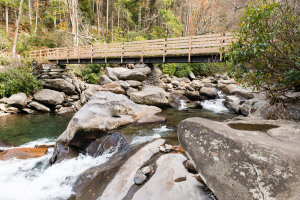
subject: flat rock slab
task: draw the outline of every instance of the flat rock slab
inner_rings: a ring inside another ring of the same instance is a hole
[[[77,94],[75,86],[67,81],[63,79],[44,79],[42,84],[44,88],[47,88],[56,90],[67,93],[68,94]]]
[[[182,121],[179,125],[178,136],[181,144],[188,154],[196,164],[196,168],[205,182],[218,198],[222,200],[233,200],[250,199],[259,200],[263,199],[267,200],[284,199],[286,200],[299,199],[300,195],[300,125],[292,122],[260,120],[224,122],[217,122],[201,118],[190,118]]]
[[[109,199],[116,200],[122,200],[127,194],[131,186],[135,184],[134,179],[136,173],[140,168],[143,164],[151,158],[153,154],[158,153],[159,149],[158,150],[158,146],[164,144],[165,140],[161,139],[159,139],[145,146],[132,156],[123,164],[114,178],[106,188],[103,193],[99,200],[105,200]]]
[[[146,184],[141,187],[135,194],[132,199],[135,200],[143,200],[141,199],[154,200],[162,199],[171,200],[209,200],[208,196],[203,189],[203,185],[195,179],[194,174],[189,173],[182,164],[186,159],[182,154],[167,154],[162,156],[156,161],[157,168],[155,173]],[[181,178],[184,180],[179,182],[174,181]]]
[[[17,159],[21,159],[36,158],[43,156],[47,153],[48,149],[49,148],[14,148],[5,151],[1,153],[0,154],[0,160],[4,160],[3,161],[15,158]]]
[[[36,93],[33,96],[36,101],[50,105],[59,105],[63,103],[64,99],[64,97],[62,93],[53,90],[47,89],[43,89],[41,90],[40,90]]]

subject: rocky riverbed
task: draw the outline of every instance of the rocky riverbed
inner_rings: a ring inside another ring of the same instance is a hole
[[[299,152],[297,146],[300,141],[300,127],[296,122],[288,121],[262,120],[283,118],[299,121],[299,92],[291,92],[280,98],[287,101],[292,99],[283,110],[279,104],[270,105],[265,94],[242,88],[232,79],[224,75],[216,75],[212,77],[196,77],[191,73],[188,78],[170,77],[161,73],[159,69],[152,65],[138,64],[125,67],[106,68],[106,75],[100,75],[98,85],[87,84],[78,79],[65,67],[53,65],[42,65],[38,69],[44,89],[38,91],[31,97],[21,93],[0,100],[0,115],[22,112],[30,113],[43,112],[55,112],[59,114],[77,111],[64,132],[56,140],[55,148],[44,147],[34,151],[39,153],[40,158],[32,158],[42,160],[49,159],[49,165],[44,163],[42,176],[58,166],[65,170],[64,166],[80,160],[82,168],[74,170],[74,175],[62,176],[68,179],[59,183],[65,185],[67,193],[61,194],[48,193],[49,185],[44,187],[48,199],[158,199],[162,196],[166,199],[245,199],[291,199],[299,197]],[[132,137],[128,132],[136,132],[144,127],[150,127],[156,134]],[[206,118],[222,121],[228,118],[229,122],[218,122],[201,118],[186,119],[179,124],[182,119],[195,116],[204,110],[211,110]],[[14,150],[7,149],[0,153],[4,161],[13,157]],[[154,126],[174,128],[173,135],[161,135],[163,130]],[[178,112],[167,113],[171,106]],[[228,113],[226,118],[222,118],[223,112]],[[179,141],[176,134],[177,124]],[[35,199],[41,199],[38,194]],[[1,162],[15,162],[10,160]],[[25,149],[28,154],[31,150]],[[27,157],[36,157],[31,154]],[[91,165],[86,163],[91,160]]]

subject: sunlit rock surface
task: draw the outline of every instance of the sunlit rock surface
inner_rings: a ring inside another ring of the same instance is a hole
[[[285,121],[276,121],[260,120],[223,122],[217,122],[201,118],[190,118],[182,121],[179,125],[178,134],[180,143],[195,163],[196,167],[202,178],[219,199],[229,200],[252,199],[258,200],[265,199],[273,200],[278,199],[299,199],[300,195],[300,125],[296,123]]]

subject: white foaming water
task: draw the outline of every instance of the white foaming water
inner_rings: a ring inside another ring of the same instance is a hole
[[[144,136],[138,136],[134,137],[132,141],[131,140],[131,145],[141,144],[142,143],[154,140],[155,139],[161,138],[163,136],[161,135],[167,132],[172,131],[173,131],[173,129],[169,129],[165,124],[164,126],[162,126],[158,128],[154,128],[153,130],[153,134],[149,134]]]
[[[0,195],[0,199],[7,200],[54,200],[67,199],[72,193],[72,187],[79,175],[86,170],[90,168],[106,162],[114,153],[106,153],[96,158],[90,156],[82,155],[69,160],[65,160],[60,163],[57,163],[51,166],[48,166],[48,162],[53,152],[53,147],[46,156],[37,158],[22,160],[15,159],[6,161],[0,161],[0,182],[1,188]],[[31,142],[33,144],[46,144],[41,142],[42,140]],[[45,139],[47,145],[53,142]],[[26,146],[29,145],[27,142]]]
[[[40,139],[26,143],[20,146],[21,147],[34,147],[36,145],[55,145],[56,141],[56,140],[54,137],[53,139],[47,138],[43,138],[41,139]]]
[[[201,103],[201,104],[203,108],[204,109],[209,110],[213,112],[218,113],[228,112],[229,110],[225,107],[223,103],[224,99],[217,99],[213,100],[207,100]]]
[[[180,106],[178,108],[178,110],[186,110],[188,108],[186,103],[183,99],[179,100],[180,104]]]

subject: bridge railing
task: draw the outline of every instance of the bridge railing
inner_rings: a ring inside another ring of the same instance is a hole
[[[128,57],[141,58],[142,63],[145,57],[152,57],[157,56],[162,57],[164,63],[167,56],[175,56],[177,55],[188,56],[188,61],[190,62],[193,55],[205,54],[206,55],[210,54],[214,55],[218,54],[222,55],[222,51],[227,51],[233,40],[233,33],[223,33],[221,34],[215,34],[185,37],[161,39],[141,41],[119,43],[101,44],[84,46],[72,47],[56,48],[36,50],[30,52],[30,58],[42,61],[49,60],[49,61],[68,60],[66,61],[77,59],[80,64],[80,59],[90,59],[93,63],[93,59],[104,58],[106,63],[108,58],[121,58],[121,64],[124,58]]]

